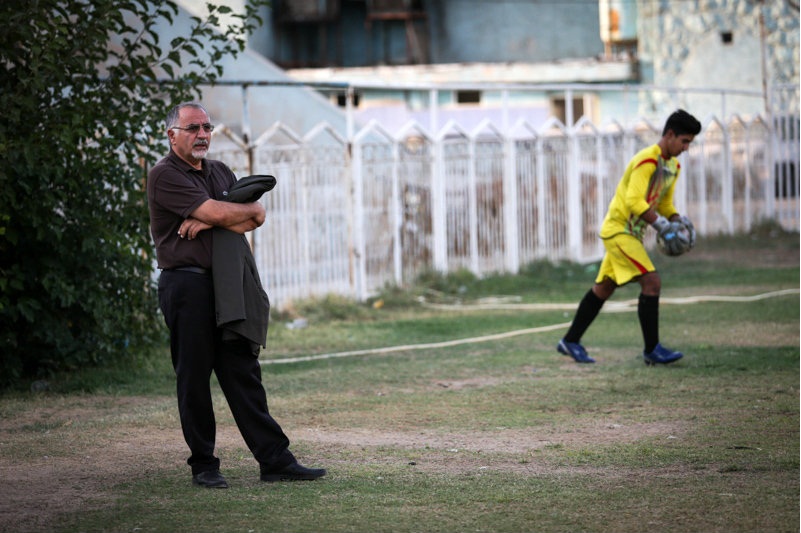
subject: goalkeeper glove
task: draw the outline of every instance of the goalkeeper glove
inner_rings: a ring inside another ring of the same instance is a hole
[[[662,234],[670,228],[670,222],[663,216],[659,215],[656,220],[652,224],[652,225],[658,234]]]
[[[691,249],[695,246],[696,240],[696,232],[693,224],[689,217],[685,216],[681,216],[680,221],[686,228],[689,234],[689,249]]]
[[[665,252],[669,255],[674,256],[681,255],[686,249],[686,243],[680,237],[680,231],[683,225],[679,222],[671,222],[660,215],[652,224],[664,244]]]

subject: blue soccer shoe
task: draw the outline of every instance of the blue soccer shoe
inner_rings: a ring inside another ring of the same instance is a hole
[[[557,348],[558,352],[564,355],[570,356],[578,363],[594,363],[595,361],[593,358],[589,357],[585,349],[581,344],[577,343],[568,342],[563,339],[558,343]]]
[[[652,352],[643,354],[644,361],[646,365],[667,364],[675,362],[683,357],[683,353],[677,351],[673,351],[665,347],[658,343]]]

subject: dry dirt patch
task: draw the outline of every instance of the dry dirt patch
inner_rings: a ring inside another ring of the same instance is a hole
[[[177,420],[149,425],[131,412],[150,413],[164,409],[165,398],[91,397],[40,399],[19,407],[15,415],[0,418],[0,476],[3,480],[3,497],[0,501],[0,531],[41,531],[57,523],[60,516],[115,504],[109,489],[121,483],[160,475],[185,461],[187,452]],[[484,469],[511,471],[523,474],[544,474],[554,470],[531,461],[520,461],[518,456],[550,445],[581,446],[592,443],[632,442],[645,437],[669,437],[681,429],[662,424],[623,425],[612,422],[599,421],[565,431],[546,429],[514,430],[502,427],[490,432],[449,433],[431,430],[377,432],[366,429],[305,428],[284,424],[291,440],[313,447],[335,476],[336,463],[344,464],[347,460],[337,459],[347,449],[370,452],[385,447],[408,450],[416,458],[415,450],[421,451],[414,467],[425,471],[447,473],[474,472]],[[246,447],[234,424],[219,424],[217,449],[221,452]],[[481,386],[477,383],[448,382],[449,387]]]

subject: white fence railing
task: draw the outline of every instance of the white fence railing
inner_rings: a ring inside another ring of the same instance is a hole
[[[604,248],[596,235],[614,190],[630,157],[638,150],[657,141],[662,129],[644,120],[628,128],[615,124],[601,128],[582,118],[571,129],[553,119],[537,129],[522,121],[504,133],[487,121],[468,132],[451,122],[435,133],[414,122],[393,133],[373,121],[356,133],[350,143],[323,123],[302,137],[278,123],[246,148],[225,127],[217,129],[210,156],[227,162],[241,176],[244,170],[277,176],[278,186],[263,198],[268,214],[267,223],[252,235],[255,257],[274,306],[280,308],[290,300],[336,293],[363,299],[387,284],[405,285],[426,270],[451,271],[465,267],[479,276],[494,272],[512,272],[535,260],[590,262],[601,258]],[[742,233],[763,220],[774,220],[789,230],[799,230],[798,114],[777,119],[775,129],[760,117],[748,120],[708,118],[690,150],[681,156],[682,172],[675,199],[676,206],[694,220],[700,235]]]

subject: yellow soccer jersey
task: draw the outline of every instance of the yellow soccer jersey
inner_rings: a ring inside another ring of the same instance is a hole
[[[662,158],[660,147],[655,144],[638,152],[630,161],[611,201],[599,235],[604,239],[622,233],[632,235],[642,241],[648,223],[640,217],[652,206],[658,213],[668,219],[677,212],[673,202],[674,187],[680,172],[680,165],[676,157],[666,160]]]

